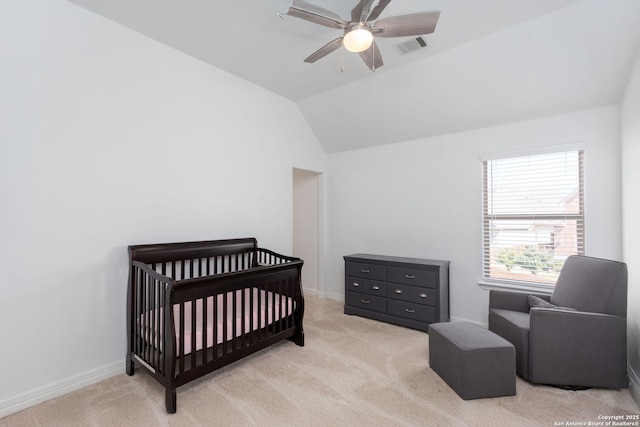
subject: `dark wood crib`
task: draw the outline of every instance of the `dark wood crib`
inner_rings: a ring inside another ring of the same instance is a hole
[[[289,339],[304,347],[303,317],[304,302],[301,284],[302,260],[278,254],[270,250],[258,248],[256,238],[129,246],[130,269],[128,293],[128,317],[127,324],[128,342],[126,373],[133,376],[135,364],[145,369],[165,387],[166,410],[170,413],[176,413],[176,388],[277,342],[284,339]]]

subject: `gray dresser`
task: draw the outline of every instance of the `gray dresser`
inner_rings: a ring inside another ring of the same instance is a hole
[[[449,261],[444,261],[364,254],[345,255],[345,314],[362,316],[412,328],[427,331],[430,323],[449,321]]]

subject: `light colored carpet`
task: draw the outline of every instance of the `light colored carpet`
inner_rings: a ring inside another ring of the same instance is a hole
[[[166,414],[164,403],[164,389],[148,375],[138,369],[133,377],[123,374],[1,419],[1,426],[299,426],[552,426],[570,422],[600,422],[599,416],[634,414],[640,413],[628,390],[615,391],[594,389],[575,392],[544,386],[534,386],[517,378],[517,396],[464,401],[428,367],[428,334],[355,316],[343,315],[342,303],[308,298],[305,322],[306,347],[299,347],[287,340],[177,389],[177,414]]]

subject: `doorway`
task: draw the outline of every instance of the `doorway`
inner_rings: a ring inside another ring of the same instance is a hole
[[[323,253],[323,229],[322,225],[323,197],[322,173],[293,168],[293,243],[292,247],[293,255],[300,258],[305,262],[302,271],[302,283],[305,294],[324,298]]]

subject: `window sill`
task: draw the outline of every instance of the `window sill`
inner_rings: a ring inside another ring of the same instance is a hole
[[[501,290],[518,292],[529,293],[544,294],[551,295],[555,285],[545,284],[541,284],[521,282],[501,282],[482,280],[478,284],[483,290]]]

